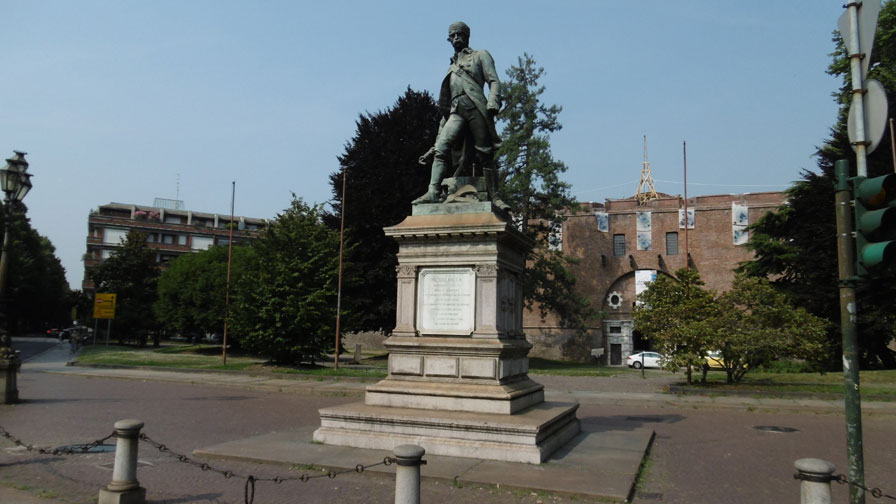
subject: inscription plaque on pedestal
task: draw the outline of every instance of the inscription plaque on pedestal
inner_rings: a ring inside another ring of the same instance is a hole
[[[471,335],[474,329],[475,285],[475,272],[470,268],[424,268],[419,273],[417,304],[417,320],[416,324],[418,332],[423,335]]]

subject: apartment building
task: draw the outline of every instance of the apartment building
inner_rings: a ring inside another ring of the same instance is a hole
[[[183,254],[207,249],[213,246],[227,246],[230,239],[230,215],[225,215],[185,210],[181,201],[156,198],[153,206],[116,203],[102,205],[90,212],[88,219],[88,233],[84,258],[85,270],[111,256],[129,231],[138,231],[146,235],[147,243],[156,253],[156,259],[163,267],[169,261]],[[235,244],[247,242],[257,237],[267,224],[266,219],[234,216],[233,239]],[[86,291],[94,289],[85,272],[82,289]]]

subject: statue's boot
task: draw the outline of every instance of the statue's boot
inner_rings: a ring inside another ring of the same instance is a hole
[[[510,206],[508,205],[499,198],[497,190],[497,174],[495,168],[484,168],[483,173],[485,177],[487,190],[489,198],[494,205],[501,210],[506,212],[510,212]]]
[[[430,182],[426,193],[411,202],[412,204],[435,203],[440,203],[440,184],[445,171],[445,161],[442,155],[437,151],[433,162]]]
[[[413,205],[428,203],[439,203],[439,188],[438,184],[430,184],[427,192],[421,196],[412,201]]]

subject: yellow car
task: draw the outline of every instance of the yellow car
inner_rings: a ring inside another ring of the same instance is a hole
[[[723,369],[725,368],[722,355],[719,351],[711,351],[707,353],[705,359],[707,367],[713,369]]]
[[[715,350],[707,353],[705,357],[706,367],[710,369],[725,369],[724,360],[719,350]],[[746,363],[742,365],[745,370],[749,367]]]

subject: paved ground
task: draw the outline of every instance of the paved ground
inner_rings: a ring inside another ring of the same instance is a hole
[[[799,485],[792,478],[794,459],[811,456],[832,460],[841,471],[846,465],[842,404],[826,401],[761,400],[740,398],[675,397],[654,392],[662,383],[630,379],[540,377],[552,399],[574,398],[581,401],[579,417],[586,428],[653,429],[657,435],[637,502],[697,503],[702,502],[755,503],[799,501]],[[316,409],[357,400],[365,384],[355,381],[293,380],[212,374],[185,374],[132,370],[94,370],[60,366],[59,356],[66,357],[65,345],[53,345],[53,349],[26,362],[18,379],[22,404],[0,406],[0,426],[27,442],[52,447],[105,437],[117,418],[138,418],[146,422],[145,434],[187,456],[195,449],[251,437],[317,426]],[[10,442],[0,440],[0,502],[94,502],[98,489],[111,479],[111,453],[62,457],[45,456],[15,448]],[[245,479],[233,478],[187,466],[141,443],[139,476],[151,502],[243,502]],[[257,483],[256,502],[391,502],[394,483],[390,477],[369,472],[303,482]],[[896,494],[896,404],[866,402],[864,429],[867,482]],[[573,500],[569,495],[424,479],[423,502],[556,502]],[[212,461],[214,465],[235,472],[269,477],[301,474],[284,466],[255,464],[237,461]],[[784,434],[753,429],[765,425],[791,427],[797,431]],[[835,501],[846,501],[846,489],[835,484]],[[359,456],[358,464],[374,463]]]

